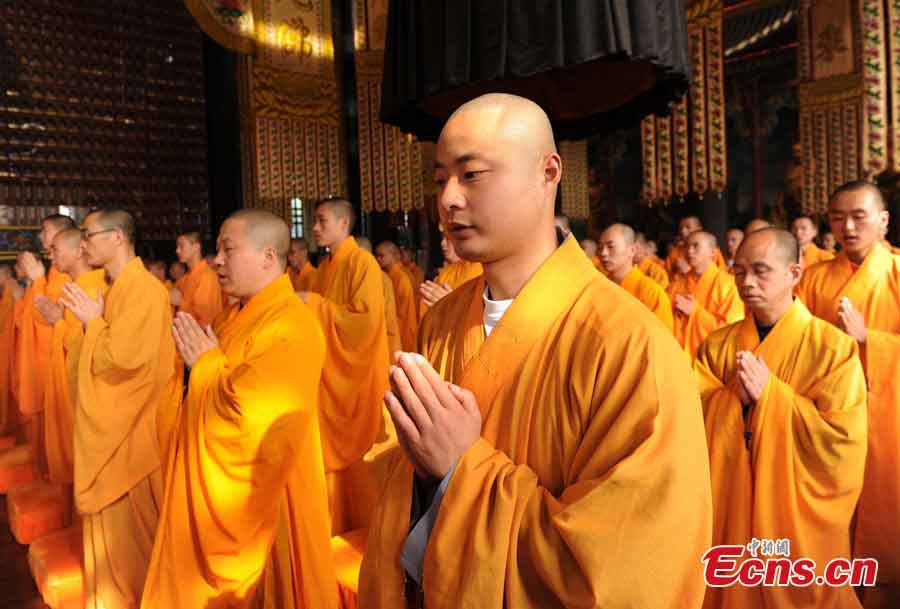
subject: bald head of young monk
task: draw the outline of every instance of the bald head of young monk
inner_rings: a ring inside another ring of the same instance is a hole
[[[288,258],[288,263],[291,269],[295,272],[299,272],[308,261],[309,249],[307,241],[303,238],[292,238],[290,244],[290,248]]]
[[[882,239],[889,220],[889,215],[881,191],[873,184],[861,180],[845,184],[834,192],[829,202],[828,215],[831,231],[851,262],[861,264],[869,253]]]
[[[220,285],[226,294],[239,300],[242,305],[285,272],[290,243],[290,231],[285,221],[273,213],[259,209],[242,209],[232,214],[222,225],[217,242],[216,264]]]
[[[731,228],[726,233],[725,245],[728,258],[733,259],[736,254],[738,248],[741,244],[744,237],[744,233],[742,230],[735,228]]]
[[[129,212],[120,209],[97,210],[87,215],[82,224],[82,234],[87,263],[94,268],[104,268],[111,279],[115,279],[124,267],[135,255],[136,228],[133,216]]]
[[[693,272],[698,275],[702,275],[713,261],[715,256],[715,250],[717,246],[715,237],[710,233],[702,231],[696,231],[687,237],[685,245],[685,257]]]
[[[402,264],[407,265],[412,264],[414,260],[412,248],[405,246],[400,248],[400,260]]]
[[[318,246],[328,248],[333,251],[351,235],[355,221],[355,212],[351,203],[344,199],[326,199],[318,203],[315,210],[313,232],[314,238]]]
[[[580,241],[580,245],[585,254],[589,258],[593,258],[597,256],[598,248],[598,243],[593,239],[588,238]]]
[[[73,229],[77,228],[75,222],[68,216],[60,214],[55,214],[45,217],[42,221],[39,237],[44,251],[49,251],[53,240],[56,234],[62,230]]]
[[[802,252],[813,242],[818,233],[817,227],[813,219],[809,216],[804,215],[796,218],[791,225],[791,231],[793,235],[798,242]]]
[[[635,243],[635,234],[632,228],[626,225],[617,223],[610,226],[600,235],[600,259],[611,280],[620,283],[628,274],[633,266]]]
[[[679,221],[678,233],[680,238],[684,241],[686,241],[689,235],[694,232],[702,230],[703,228],[702,224],[697,216],[686,216]]]
[[[169,267],[169,274],[172,278],[173,281],[177,281],[186,274],[187,270],[184,264],[178,261],[174,261]]]
[[[186,265],[190,269],[203,260],[202,243],[201,237],[199,233],[195,231],[190,231],[179,235],[176,239],[176,255],[179,261]]]
[[[751,233],[761,229],[768,228],[772,226],[767,220],[759,218],[755,218],[750,221],[746,226],[744,232],[745,235],[749,235]]]
[[[544,111],[536,104],[524,98],[503,94],[487,94],[464,104],[451,115],[441,133],[436,148],[435,181],[439,188],[438,203],[441,218],[447,234],[462,259],[483,263],[485,276],[493,299],[512,299],[538,267],[557,247],[554,212],[556,193],[562,173],[562,163],[556,148],[550,123]]]
[[[81,230],[74,228],[59,231],[55,236],[50,247],[50,256],[54,266],[61,272],[68,275],[74,280],[84,273],[91,271],[93,267],[87,262]]]
[[[802,275],[802,267],[800,263],[800,251],[797,239],[785,230],[770,227],[756,231],[748,235],[737,251],[733,266],[735,281],[742,299],[747,309],[753,312],[757,321],[766,326],[774,325],[789,309],[793,301],[794,288],[799,282]]]
[[[395,243],[388,241],[383,241],[375,248],[375,258],[382,270],[386,271],[390,269],[395,263],[402,262],[401,257],[401,251]]]

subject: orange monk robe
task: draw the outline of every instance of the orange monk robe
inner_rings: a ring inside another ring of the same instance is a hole
[[[418,328],[418,317],[417,304],[414,294],[413,287],[410,281],[408,273],[404,271],[402,264],[398,262],[394,264],[386,271],[393,285],[396,305],[396,313],[400,331],[401,343],[404,351],[416,351],[416,339]]]
[[[55,324],[51,341],[49,378],[44,401],[44,442],[49,482],[56,484],[72,484],[74,467],[73,460],[74,400],[77,393],[77,378],[79,358],[83,336],[83,323],[66,308],[63,319]],[[104,269],[82,273],[75,281],[93,300],[99,293],[106,294],[107,286]]]
[[[182,301],[177,311],[191,314],[198,323],[203,327],[210,325],[215,318],[223,309],[225,305],[225,298],[219,283],[217,274],[210,268],[205,260],[201,260],[187,273],[178,281],[176,285],[182,293]]]
[[[389,362],[393,364],[393,354],[403,349],[399,323],[397,316],[396,298],[393,285],[391,279],[385,272],[381,273],[384,292],[386,325],[386,330],[388,339],[389,355]]]
[[[383,397],[388,387],[389,360],[382,272],[373,256],[359,247],[353,238],[349,237],[319,264],[307,302],[322,327],[326,344],[326,357],[319,397],[320,427],[329,494],[333,531],[336,535],[354,527],[365,515],[354,514],[354,468],[372,446],[382,426]]]
[[[76,508],[83,517],[85,607],[130,608],[139,604],[163,495],[157,428],[158,411],[175,412],[182,392],[176,369],[170,300],[166,290],[137,257],[128,262],[109,289],[103,316],[87,324],[79,361],[74,440],[74,491]]]
[[[45,321],[35,307],[35,302],[38,296],[44,296],[53,303],[57,303],[62,293],[62,288],[72,280],[68,275],[59,272],[55,267],[51,267],[47,273],[31,284],[24,294],[18,328],[19,332],[14,360],[15,372],[17,379],[19,410],[24,419],[26,440],[34,447],[38,467],[43,470],[45,466],[45,452],[43,448],[42,415],[44,397],[49,375],[50,345],[54,327]]]
[[[850,526],[863,481],[866,450],[866,386],[855,340],[813,315],[797,300],[761,343],[753,316],[713,332],[699,349],[695,367],[703,403],[713,491],[713,544],[747,545],[749,539],[790,539],[790,556],[812,558],[821,570],[833,558],[850,558]],[[806,607],[848,609],[860,606],[852,587],[811,586],[807,587],[734,587],[708,589],[703,609],[741,609]],[[736,352],[748,350],[764,360],[772,375],[745,423],[736,386]],[[748,448],[744,431],[751,433]]]
[[[665,290],[639,270],[635,265],[629,272],[622,281],[620,286],[636,298],[660,319],[669,331],[673,332],[673,312],[671,302]]]
[[[166,492],[141,606],[147,609],[220,607],[334,608],[337,604],[337,585],[329,548],[330,532],[325,479],[316,409],[325,348],[323,336],[311,312],[296,296],[289,277],[281,276],[255,295],[243,308],[233,305],[213,322],[220,346],[204,354],[191,371],[188,393],[180,413],[167,465]],[[265,604],[253,604],[260,595],[265,597]],[[272,589],[259,585],[271,578]],[[267,566],[274,545],[275,556]]]
[[[801,263],[804,269],[806,269],[817,263],[828,260],[833,259],[835,255],[820,248],[814,243],[810,243],[806,250],[803,253]]]
[[[698,607],[705,591],[699,558],[709,546],[712,514],[708,466],[699,398],[688,366],[671,337],[643,306],[599,276],[574,239],[568,239],[532,276],[486,340],[483,323],[484,279],[471,281],[437,303],[422,322],[420,350],[445,379],[473,391],[483,414],[482,435],[457,463],[445,493],[424,555],[424,606],[430,609],[469,607],[532,608],[630,606],[653,607]],[[400,563],[401,549],[409,532],[413,467],[402,454],[393,463],[370,529],[360,580],[360,607],[375,609],[403,607],[404,570]]]
[[[5,286],[0,302],[0,434],[10,433],[17,423],[17,416],[12,385],[15,341],[15,303],[10,289]]]
[[[867,328],[866,342],[860,349],[868,387],[868,451],[863,489],[858,506],[853,555],[861,557],[874,557],[879,560],[878,583],[895,589],[893,594],[900,595],[900,552],[896,551],[900,536],[900,476],[896,470],[900,459],[900,260],[880,245],[876,245],[860,266],[853,265],[842,251],[834,259],[819,264],[805,272],[796,292],[813,314],[837,325],[840,299],[846,296],[864,318]],[[866,590],[867,607],[872,591]],[[894,607],[894,603],[881,606]]]
[[[295,271],[289,267],[287,271],[294,291],[305,291],[308,287],[311,278],[315,271],[315,267],[307,260],[299,272]]]
[[[643,259],[638,265],[639,270],[658,284],[665,290],[669,287],[669,277],[665,267],[656,263],[648,256]]]
[[[410,278],[413,284],[414,290],[418,291],[418,287],[424,282],[424,270],[419,267],[413,260],[407,265],[402,265],[409,273]]]
[[[732,276],[718,268],[711,263],[701,277],[692,272],[686,275],[677,273],[669,287],[668,294],[673,306],[675,337],[690,357],[694,359],[699,346],[711,332],[725,325],[741,320],[744,316],[744,307]],[[693,310],[690,316],[686,316],[674,310],[675,295],[693,295],[695,301]]]
[[[684,246],[677,245],[672,247],[666,260],[664,266],[670,277],[670,281],[674,280],[674,276],[678,274],[675,268],[675,261],[678,259],[685,259],[685,255]],[[728,265],[726,260],[717,246],[714,250],[714,256],[713,263],[719,268],[723,270],[728,270]]]
[[[434,280],[434,283],[449,286],[450,290],[455,290],[465,283],[483,274],[483,268],[481,263],[461,260],[454,263],[446,265],[442,268]],[[420,302],[420,319],[423,318],[429,307]]]
[[[25,303],[24,296],[15,301],[13,310],[14,326],[14,331],[13,348],[11,358],[11,378],[10,389],[12,396],[12,401],[16,406],[16,410],[14,414],[14,419],[18,422],[21,418],[19,414],[18,404],[19,394],[19,377],[16,357],[19,351],[19,344],[22,332],[22,322]]]

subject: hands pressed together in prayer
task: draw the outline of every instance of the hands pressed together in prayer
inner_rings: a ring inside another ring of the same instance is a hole
[[[745,406],[754,404],[760,399],[771,374],[763,359],[756,357],[751,351],[738,351],[737,356],[737,387],[741,404]]]
[[[861,313],[854,308],[850,300],[846,297],[842,297],[838,309],[838,327],[854,339],[860,344],[865,344],[867,337],[867,329],[865,321]]]
[[[24,252],[21,256],[21,263],[26,275],[29,280],[33,282],[45,275],[45,269],[43,264],[32,252]]]
[[[177,288],[173,288],[169,290],[170,301],[173,307],[177,307],[182,304],[183,296],[182,292]]]
[[[81,287],[74,283],[69,283],[64,286],[62,295],[60,302],[67,308],[86,326],[89,322],[102,316],[104,312],[104,302],[102,294],[98,293],[96,300],[92,299]]]
[[[691,295],[676,294],[674,297],[674,304],[677,311],[683,315],[689,317],[691,314],[695,305],[695,298]]]
[[[219,347],[218,340],[210,325],[203,329],[189,313],[178,312],[173,321],[173,335],[177,349],[182,359],[188,367],[192,368],[204,353]]]
[[[58,321],[62,319],[64,310],[62,305],[53,303],[49,299],[42,295],[38,295],[35,299],[34,307],[48,324],[53,325]]]
[[[691,270],[690,264],[683,258],[677,258],[674,262],[674,266],[677,273],[682,274],[688,274]]]
[[[480,436],[482,423],[480,410],[472,392],[445,381],[422,355],[411,353],[398,353],[397,364],[390,369],[390,390],[385,397],[385,402],[397,430],[399,442],[410,459],[420,477],[443,478],[458,460],[475,442]]]
[[[431,281],[426,281],[419,286],[419,290],[422,300],[426,306],[431,307],[441,299],[452,291],[449,285],[445,284],[441,284]]]

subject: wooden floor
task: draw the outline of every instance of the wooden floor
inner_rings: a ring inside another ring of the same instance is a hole
[[[0,609],[48,609],[42,601],[29,571],[27,563],[27,547],[19,545],[13,537],[8,524],[5,496],[0,496]]]

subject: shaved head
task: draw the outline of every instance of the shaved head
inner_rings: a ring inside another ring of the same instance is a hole
[[[688,236],[686,242],[686,260],[696,274],[702,275],[706,270],[714,258],[716,245],[716,237],[710,233],[703,231],[695,231]]]
[[[789,309],[793,301],[793,292],[802,275],[802,269],[800,265],[800,247],[796,237],[784,230],[770,227],[758,230],[748,234],[738,249],[733,268],[736,284],[748,311],[752,312],[757,322],[767,326],[774,325]]]
[[[772,226],[766,219],[757,218],[750,221],[746,226],[744,231],[745,235],[749,235],[751,233],[761,229],[768,228]]]
[[[634,263],[635,251],[635,232],[631,227],[624,224],[617,223],[608,227],[600,236],[600,257],[604,268],[612,279],[617,283],[621,282],[631,269]]]
[[[87,217],[94,217],[103,229],[116,230],[121,232],[126,242],[133,247],[136,242],[136,227],[133,215],[125,210],[118,208],[112,208],[91,212]]]
[[[846,183],[837,188],[832,194],[830,198],[830,204],[840,195],[851,193],[867,192],[871,195],[871,199],[878,211],[886,211],[887,207],[881,190],[874,184],[865,180],[855,180]]]
[[[306,240],[302,238],[291,238],[288,259],[288,265],[296,272],[300,272],[308,260],[308,244]]]
[[[386,271],[396,263],[401,262],[401,257],[400,250],[397,245],[390,241],[383,241],[376,246],[375,256],[381,268]]]
[[[313,235],[318,246],[333,250],[346,240],[352,233],[356,216],[352,204],[345,199],[335,198],[319,201],[316,206],[314,217]]]
[[[702,223],[698,217],[694,215],[683,217],[679,223],[679,234],[682,239],[686,239],[692,233],[703,229]]]
[[[82,248],[83,235],[79,229],[72,228],[60,231],[55,235],[50,248],[50,257],[55,267],[61,272],[70,275],[74,279],[90,269],[83,255]]]
[[[872,250],[876,246],[884,239],[889,223],[889,216],[882,193],[874,184],[860,180],[847,183],[837,189],[829,200],[828,217],[831,230],[849,260],[856,264],[861,264]]]
[[[193,243],[202,243],[202,241],[200,233],[196,231],[190,231],[186,232],[179,233],[178,237],[182,237],[188,240]]]
[[[793,264],[799,264],[800,260],[800,254],[798,241],[792,234],[787,231],[773,227],[760,229],[747,236],[741,246],[750,248],[761,243],[773,247],[778,259],[786,266]]]
[[[327,209],[337,217],[341,219],[345,219],[349,222],[348,234],[352,232],[355,224],[356,216],[353,206],[348,200],[337,198],[335,199],[329,199],[319,202],[316,207],[316,210],[323,209]]]
[[[741,243],[744,237],[744,232],[737,228],[731,228],[726,233],[726,250],[729,257],[732,258],[736,255],[737,250]]]
[[[522,140],[529,142],[529,146],[537,156],[557,151],[551,123],[547,115],[541,107],[529,99],[514,95],[499,93],[491,93],[476,98],[460,106],[448,119],[448,123],[467,113],[477,113],[481,115],[493,115],[493,121],[498,131],[503,131],[512,136],[520,136]]]
[[[269,211],[261,209],[242,209],[230,215],[227,220],[238,220],[243,222],[244,229],[249,240],[258,250],[273,248],[277,255],[281,270],[285,270],[290,243],[290,230],[286,222],[279,216]]]
[[[75,248],[80,246],[82,239],[82,234],[80,230],[74,227],[58,232],[54,239],[54,243],[61,243],[71,248]]]

